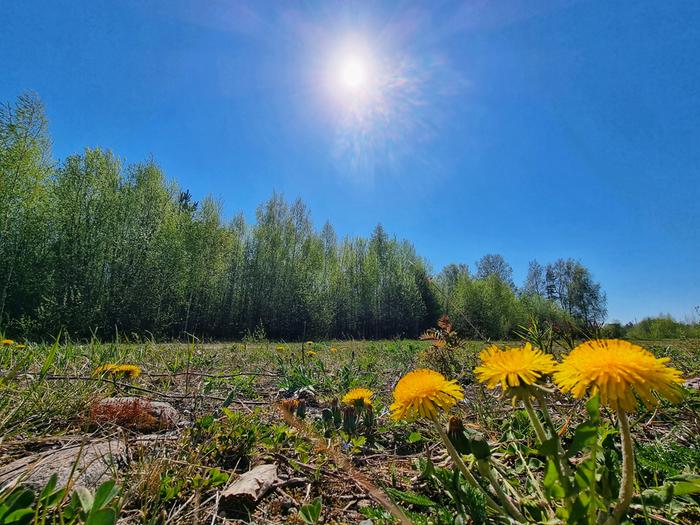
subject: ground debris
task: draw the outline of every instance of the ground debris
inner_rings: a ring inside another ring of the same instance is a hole
[[[257,503],[278,480],[277,464],[265,464],[257,466],[242,475],[227,487],[221,491],[222,503],[227,506],[229,505]]]

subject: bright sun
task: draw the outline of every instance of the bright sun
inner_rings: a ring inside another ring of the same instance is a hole
[[[358,56],[349,56],[342,59],[338,69],[338,80],[341,86],[350,91],[357,91],[367,86],[368,80],[368,67],[364,60]]]
[[[327,68],[327,85],[330,93],[340,106],[353,111],[364,110],[377,93],[379,86],[379,73],[378,66],[370,47],[367,43],[359,39],[349,39],[332,54],[328,57]]]

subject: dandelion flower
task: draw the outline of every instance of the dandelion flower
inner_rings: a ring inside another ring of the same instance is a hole
[[[436,416],[438,408],[447,411],[458,401],[465,397],[460,386],[454,381],[447,380],[441,373],[428,369],[418,369],[406,374],[398,383],[393,391],[394,403],[390,406],[393,418],[397,420],[412,418],[416,416],[427,417],[432,419]]]
[[[102,374],[111,372],[112,370],[116,365],[107,363],[96,368],[94,372],[94,375],[100,375]]]
[[[277,345],[276,350],[279,351],[284,351],[285,349],[286,348],[282,345]]]
[[[556,364],[553,358],[549,355],[527,343],[523,348],[506,347],[505,350],[493,345],[484,350],[480,354],[481,365],[475,368],[477,379],[481,382],[487,384],[488,388],[495,388],[499,383],[505,392],[508,388],[531,385],[544,375],[553,372]]]
[[[371,390],[363,388],[355,388],[348,391],[346,395],[342,399],[342,403],[347,405],[354,406],[360,404],[367,407],[372,407],[372,401],[371,399],[374,394]]]
[[[141,375],[141,369],[137,365],[127,364],[117,364],[107,363],[97,368],[94,373],[96,375],[100,375],[107,374],[115,376],[123,376],[133,380]]]
[[[307,341],[305,344],[308,346],[312,346],[314,344],[313,341]]]
[[[330,350],[330,352],[335,353],[339,350],[338,349],[334,347],[331,347]]]
[[[2,341],[2,345],[5,346],[9,346],[14,344],[14,341],[10,339],[3,339]]]
[[[119,365],[116,369],[116,373],[122,375],[129,377],[130,379],[134,379],[141,375],[141,369],[137,365],[127,364],[123,365]]]
[[[308,356],[312,357],[316,355],[316,352],[312,350],[309,350],[306,352]]]
[[[648,407],[658,404],[658,399],[653,395],[654,391],[673,402],[679,401],[681,396],[679,385],[682,381],[681,371],[667,366],[668,358],[657,358],[645,349],[626,341],[604,339],[584,342],[569,353],[558,366],[554,376],[554,381],[563,392],[570,392],[577,398],[582,398],[590,388],[592,394],[599,393],[602,403],[616,410],[620,408],[626,411],[633,411],[637,405],[635,392]]]

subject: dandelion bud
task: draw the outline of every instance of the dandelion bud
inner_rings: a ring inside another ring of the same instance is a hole
[[[303,399],[298,401],[298,404],[296,410],[296,416],[300,419],[304,419],[306,415],[306,403]]]
[[[355,434],[357,425],[357,417],[355,409],[353,406],[345,406],[342,408],[343,420],[342,425],[345,432],[351,435]]]
[[[366,406],[363,411],[363,421],[364,425],[367,430],[371,430],[374,426],[375,420],[373,410],[371,406]]]
[[[462,420],[456,416],[452,416],[449,420],[447,430],[448,437],[457,451],[461,454],[467,454],[471,453],[470,441],[466,434]]]
[[[484,436],[480,434],[478,434],[470,440],[470,444],[471,452],[477,460],[485,460],[491,457],[491,451],[490,446]]]
[[[342,419],[342,415],[339,406],[339,402],[338,398],[333,398],[331,402],[331,410],[333,418],[334,427],[339,428],[341,425]]]
[[[332,424],[333,420],[333,414],[330,408],[324,408],[321,413],[322,420],[324,424],[328,426]]]

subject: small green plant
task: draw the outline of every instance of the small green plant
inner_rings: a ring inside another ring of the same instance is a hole
[[[64,513],[65,518],[67,518],[68,523],[83,522],[87,525],[111,525],[117,522],[118,508],[115,503],[118,491],[113,480],[110,480],[101,485],[93,495],[89,490],[83,487],[77,487],[72,496],[69,504]]]
[[[316,525],[319,521],[321,516],[322,506],[322,501],[320,497],[318,497],[312,502],[301,506],[299,513],[299,517],[308,525]]]
[[[278,386],[289,396],[305,388],[309,388],[316,389],[324,380],[327,373],[323,362],[317,359],[311,359],[305,362],[300,362],[292,356],[286,356],[276,355],[279,379]]]
[[[224,469],[243,468],[247,466],[250,453],[259,436],[258,424],[249,417],[233,411],[225,407],[221,407],[222,416],[218,418],[212,415],[207,415],[195,422],[194,426],[190,429],[185,438],[195,449],[200,458],[208,464],[214,465]]]
[[[253,331],[247,329],[244,335],[242,340],[245,345],[256,344],[267,342],[267,336],[263,322],[260,320]]]
[[[481,525],[487,523],[487,511],[483,493],[470,485],[462,476],[458,469],[449,469],[438,467],[429,458],[418,460],[421,476],[436,493],[439,497],[438,502],[433,504],[456,510],[461,523],[467,523],[472,522],[476,525]]]
[[[118,489],[113,480],[106,481],[93,493],[84,487],[76,487],[66,503],[66,489],[57,486],[57,476],[53,475],[38,495],[26,488],[20,486],[0,492],[0,525],[43,525],[48,520],[65,525],[81,524],[90,525],[115,525],[119,513]]]

